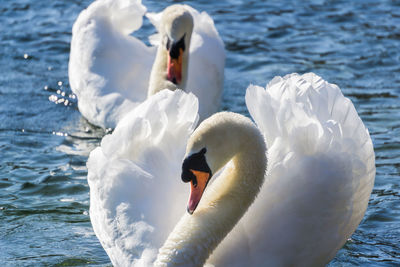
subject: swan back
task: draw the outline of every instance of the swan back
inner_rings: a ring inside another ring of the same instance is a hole
[[[251,253],[255,266],[261,262],[273,265],[289,265],[306,266],[327,264],[356,229],[366,210],[374,182],[375,174],[375,160],[372,142],[368,132],[350,100],[344,96],[336,85],[328,83],[313,73],[301,75],[293,74],[282,77],[276,77],[268,84],[266,89],[255,86],[249,86],[246,96],[246,103],[252,116],[263,133],[267,142],[269,163],[267,180],[254,206],[243,219],[249,233],[249,241],[252,245]],[[253,215],[261,218],[256,221],[252,220]]]

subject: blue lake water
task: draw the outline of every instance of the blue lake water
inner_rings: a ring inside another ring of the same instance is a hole
[[[90,4],[92,0],[0,0],[0,266],[112,265],[92,230],[89,217],[89,189],[86,178],[86,163],[89,152],[98,145],[105,132],[89,124],[79,113],[76,100],[68,85],[68,64],[72,25],[81,10]],[[348,1],[241,1],[237,0],[206,1],[183,1],[211,15],[226,46],[227,59],[222,109],[247,114],[244,98],[245,90],[250,83],[264,85],[275,76],[295,72],[302,73],[313,71],[331,83],[336,83],[352,101],[370,132],[375,147],[377,171],[375,185],[365,217],[358,229],[332,262],[330,266],[357,266],[361,265],[400,266],[400,0],[372,1],[368,0]],[[179,1],[144,1],[150,11],[159,11],[168,5]],[[136,35],[144,40],[153,29],[146,20],[145,27]]]

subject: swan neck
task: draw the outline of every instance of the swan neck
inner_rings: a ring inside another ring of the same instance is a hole
[[[178,223],[160,251],[156,262],[156,266],[202,266],[216,247],[232,229],[246,211],[254,200],[260,189],[264,181],[266,166],[266,150],[262,134],[258,134],[244,138],[245,144],[238,144],[240,151],[233,155],[222,173],[209,187],[206,191],[196,211],[191,215],[185,214]]]

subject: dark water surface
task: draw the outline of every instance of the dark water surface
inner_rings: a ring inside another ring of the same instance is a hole
[[[89,203],[86,162],[89,152],[98,145],[105,132],[85,122],[77,109],[76,100],[69,87],[67,73],[72,25],[80,11],[90,4],[91,0],[12,0],[0,0],[0,266],[83,265],[110,265],[109,260],[93,232],[88,215]],[[227,56],[223,109],[247,114],[244,99],[245,90],[250,83],[264,85],[275,76],[295,72],[301,73],[313,71],[328,81],[339,85],[346,96],[350,97],[364,122],[369,129],[375,147],[377,171],[375,186],[365,218],[359,228],[333,261],[331,266],[354,266],[363,265],[386,266],[400,266],[400,1],[283,1],[232,1],[184,1],[197,9],[206,11],[212,16],[226,46]],[[159,11],[175,1],[154,1],[143,1],[150,11]],[[147,24],[138,35],[143,38],[154,29]]]

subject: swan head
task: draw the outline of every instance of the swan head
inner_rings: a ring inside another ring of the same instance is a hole
[[[170,5],[163,11],[160,24],[158,28],[161,37],[155,61],[151,72],[148,96],[150,96],[164,89],[174,90],[179,89],[185,90],[187,78],[190,42],[194,25],[193,18],[190,12],[182,5]]]
[[[184,89],[183,86],[186,81],[187,56],[189,51],[191,37],[193,30],[193,18],[189,11],[183,5],[173,5],[168,7],[163,11],[161,21],[161,27],[160,31],[162,39],[160,45],[163,51],[167,56],[167,80],[179,88]]]
[[[183,57],[188,54],[189,46],[193,28],[193,18],[189,11],[181,5],[172,5],[165,9],[162,16],[162,28],[161,32],[162,36],[162,45],[168,53],[167,68],[167,80],[178,86],[182,84],[183,77],[182,73],[183,67]]]
[[[254,136],[260,135],[263,143],[262,137],[258,132],[251,120],[242,115],[230,112],[221,112],[215,114],[202,122],[199,126],[193,133],[188,141],[186,156],[183,162],[181,178],[184,182],[191,182],[191,190],[188,203],[187,210],[191,215],[194,212],[213,174],[217,172],[231,160],[239,151],[243,150],[245,145],[250,142],[246,137],[246,131],[254,132]]]
[[[199,202],[208,183],[212,176],[212,172],[210,168],[207,163],[205,156],[207,149],[204,147],[199,151],[190,155],[191,156],[186,157],[182,165],[182,171],[181,178],[185,183],[190,182],[191,186],[191,191],[187,208],[188,214],[193,214],[194,210],[196,209]]]

